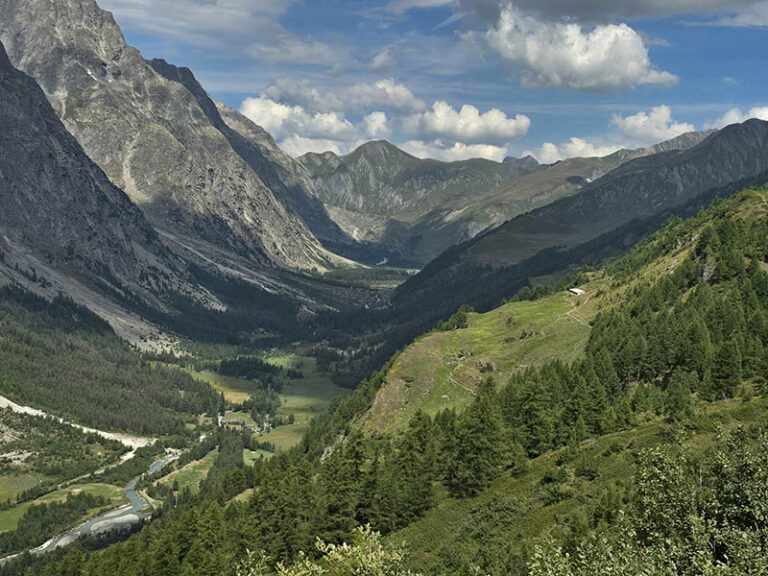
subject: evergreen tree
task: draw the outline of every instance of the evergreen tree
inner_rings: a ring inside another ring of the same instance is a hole
[[[741,353],[738,344],[735,340],[729,340],[720,346],[716,355],[712,372],[713,388],[713,392],[716,397],[723,398],[732,397],[741,381],[742,377],[742,362]]]
[[[429,417],[419,410],[410,421],[408,429],[400,445],[398,463],[401,476],[402,493],[405,499],[401,504],[401,515],[405,524],[409,523],[420,516],[431,507],[433,500],[433,488],[432,484],[435,473],[436,459],[436,450],[433,426]]]
[[[475,399],[461,419],[457,440],[457,452],[453,458],[454,469],[451,474],[448,487],[454,496],[462,497],[473,496],[489,485],[501,472],[506,458],[506,449],[503,442],[505,436],[502,416],[498,403],[493,379],[487,379],[480,384]]]
[[[691,392],[689,384],[690,380],[689,376],[681,367],[677,367],[673,372],[668,383],[666,394],[665,411],[670,418],[678,420],[690,416],[692,411],[692,401]]]

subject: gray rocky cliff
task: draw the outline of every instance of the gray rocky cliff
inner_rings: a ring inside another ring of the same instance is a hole
[[[14,65],[36,79],[68,130],[76,137],[89,157],[143,210],[155,227],[170,240],[203,242],[219,249],[224,248],[255,263],[304,269],[325,268],[335,261],[334,256],[323,249],[299,216],[287,209],[253,168],[233,148],[231,142],[211,118],[217,107],[203,94],[192,92],[180,78],[174,79],[157,72],[135,49],[127,45],[111,14],[100,9],[93,0],[0,0],[0,36]]]

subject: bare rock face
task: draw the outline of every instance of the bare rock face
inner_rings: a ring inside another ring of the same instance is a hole
[[[141,211],[135,207],[124,193],[112,184],[100,168],[88,158],[76,140],[67,131],[34,80],[14,68],[0,43],[0,207],[0,239],[5,250],[18,250],[32,253],[36,259],[70,275],[107,289],[154,299],[164,293],[187,291],[185,265],[166,249]],[[10,255],[3,254],[2,259],[9,266]]]
[[[324,269],[336,259],[320,245],[299,217],[287,209],[249,163],[234,150],[231,142],[211,118],[217,108],[204,92],[193,93],[181,79],[157,72],[134,48],[127,45],[111,14],[100,9],[93,0],[0,0],[0,41],[4,42],[12,63],[38,81],[62,122],[116,186],[123,189],[164,236],[182,242],[186,239],[228,250],[257,263],[305,269]]]

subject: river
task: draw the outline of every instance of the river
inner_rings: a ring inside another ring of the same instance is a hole
[[[152,516],[147,510],[149,506],[145,499],[137,492],[136,487],[139,480],[145,475],[155,473],[171,462],[179,458],[183,452],[175,452],[155,461],[151,464],[146,472],[132,479],[125,487],[125,493],[130,503],[105,512],[76,527],[54,537],[37,547],[27,550],[33,554],[38,555],[48,553],[73,542],[81,537],[98,535],[113,530],[130,526],[144,519],[148,519]],[[20,555],[20,553],[0,558],[0,566]]]

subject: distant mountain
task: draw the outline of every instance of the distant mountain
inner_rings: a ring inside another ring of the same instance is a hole
[[[141,209],[167,240],[206,254],[209,248],[224,249],[255,263],[305,269],[325,269],[337,260],[322,247],[299,216],[290,209],[310,198],[272,164],[262,147],[252,144],[222,122],[216,106],[186,69],[178,69],[160,61],[146,62],[137,50],[127,45],[111,14],[100,9],[93,0],[0,0],[0,38],[5,44],[13,64],[37,80],[68,130],[76,137],[86,152]]]
[[[756,176],[768,170],[768,122],[755,120],[731,126],[708,136],[698,145],[688,150],[669,150],[631,160],[597,180],[584,186],[578,194],[555,202],[509,221],[499,228],[466,246],[459,257],[498,267],[516,264],[544,249],[556,246],[572,246],[589,240],[629,222],[649,217],[683,204],[705,192]]]
[[[574,158],[544,167],[531,157],[517,159],[507,158],[502,163],[479,159],[448,163],[413,157],[386,141],[368,142],[346,156],[338,156],[332,153],[306,154],[298,160],[309,172],[316,193],[340,227],[357,239],[385,247],[398,254],[403,263],[419,267],[450,247],[465,241],[516,216],[578,192],[584,186],[631,159],[669,149],[686,149],[699,143],[707,134],[693,132],[653,147],[632,151],[624,150],[603,158]]]
[[[0,284],[18,283],[50,295],[60,291],[91,303],[103,312],[104,294],[125,300],[138,299],[156,307],[164,307],[164,297],[181,294],[192,296],[203,294],[187,280],[186,264],[165,247],[146,218],[86,155],[79,144],[66,130],[35,81],[14,68],[0,43],[0,204]]]
[[[751,120],[742,124],[733,125],[709,135],[697,146],[685,151],[673,150],[631,160],[593,182],[587,184],[577,193],[515,218],[499,227],[445,252],[399,288],[393,298],[394,316],[406,324],[428,323],[455,310],[461,304],[471,304],[485,309],[512,295],[533,277],[546,276],[586,262],[594,262],[607,255],[620,253],[656,228],[671,214],[691,215],[716,195],[729,195],[744,186],[768,181],[768,122]]]
[[[534,163],[511,161],[501,163],[480,159],[447,163],[429,159],[423,160],[406,153],[387,141],[372,141],[361,146],[346,156],[338,156],[330,152],[304,155],[297,160],[308,170],[317,194],[333,218],[345,232],[357,240],[382,246],[398,254],[402,264],[420,266],[449,246],[470,238],[487,226],[455,218],[455,213],[488,191],[538,169]]]

